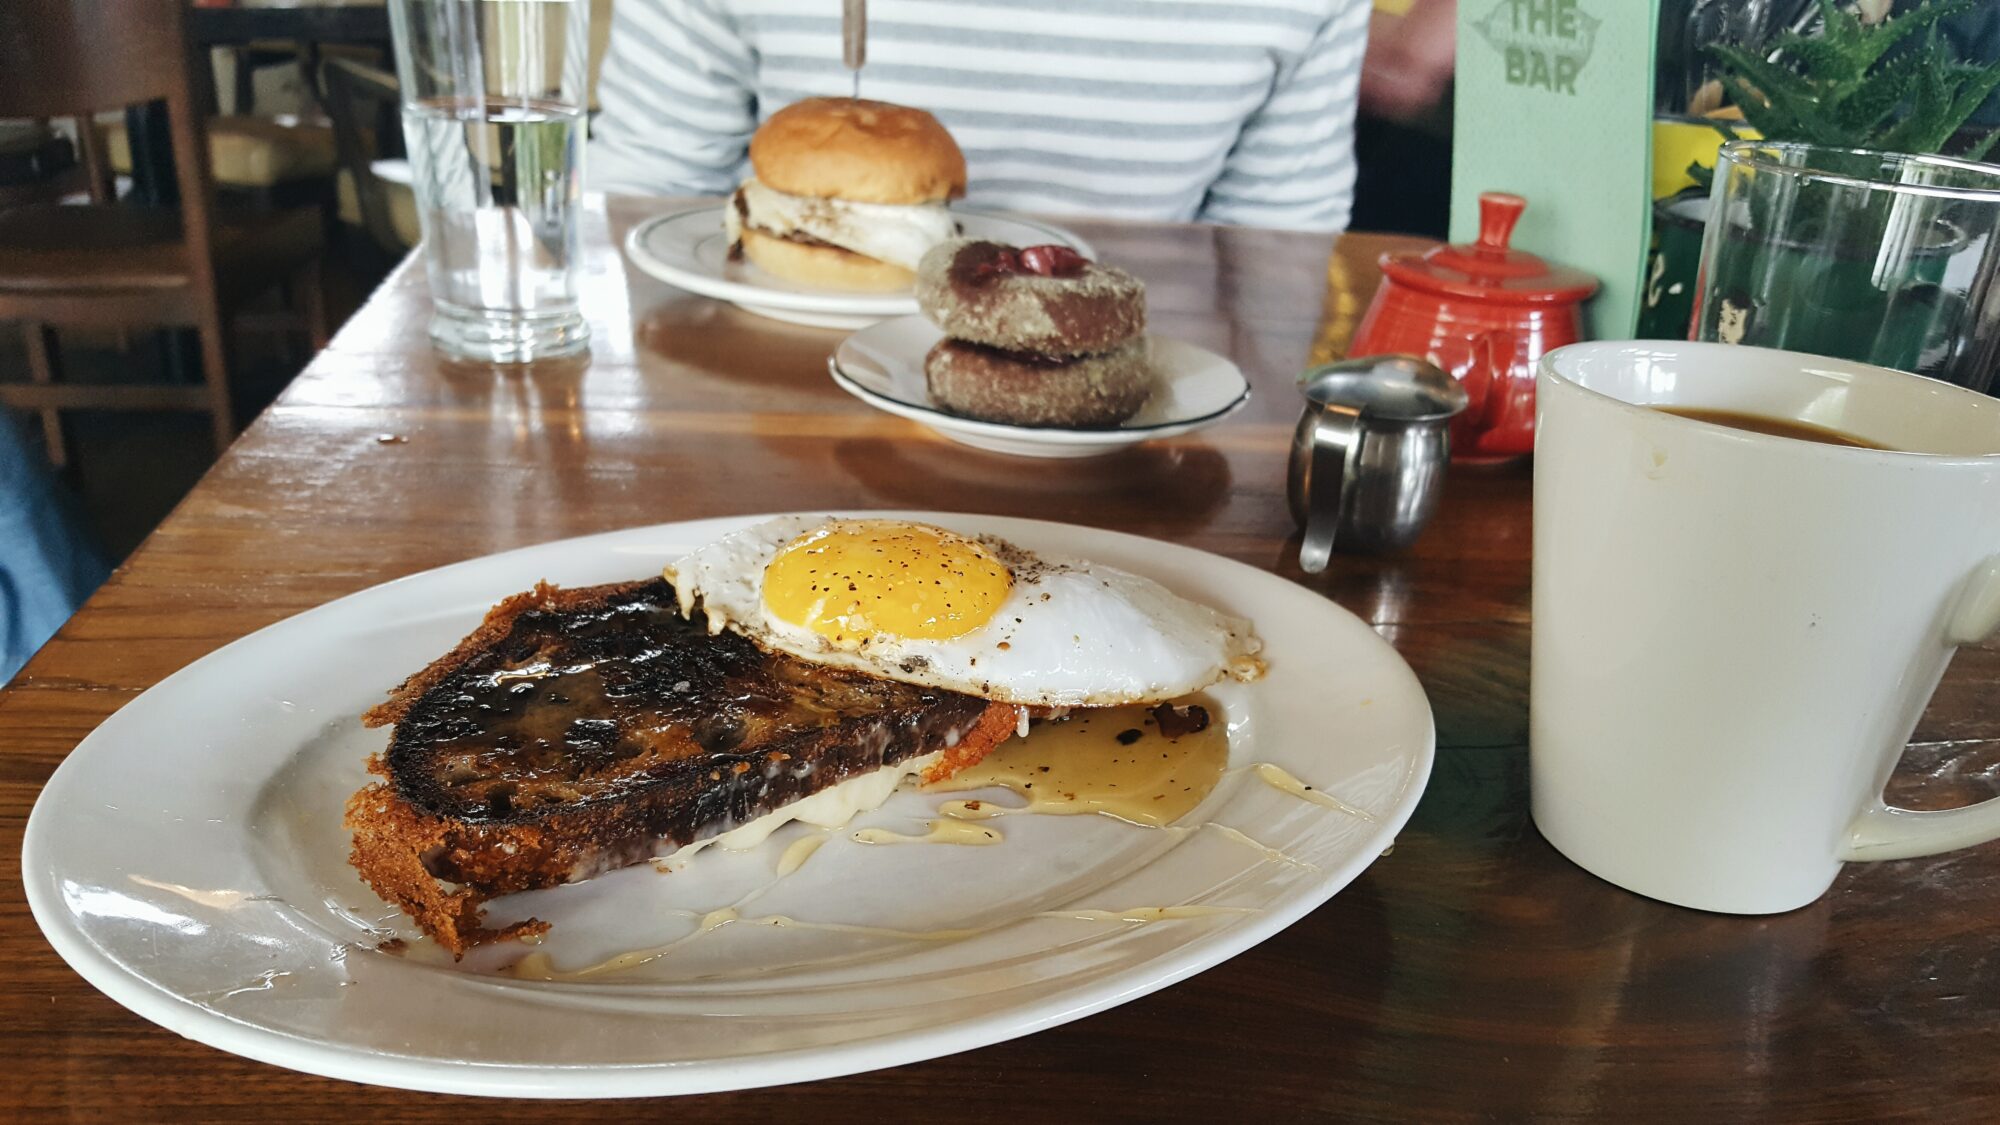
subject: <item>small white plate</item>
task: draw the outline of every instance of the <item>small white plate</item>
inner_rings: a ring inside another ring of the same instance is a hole
[[[850,293],[815,288],[769,275],[748,261],[730,261],[723,225],[724,203],[708,203],[664,214],[641,222],[631,229],[625,241],[626,254],[639,269],[663,281],[697,294],[727,301],[760,316],[818,327],[860,329],[886,318],[918,313],[917,301],[910,291],[883,293]],[[953,207],[965,236],[1016,245],[1066,244],[1086,257],[1096,257],[1088,242],[1063,228],[1016,216]]]
[[[945,795],[906,789],[829,839],[794,873],[774,878],[776,863],[805,830],[796,824],[748,852],[708,851],[671,876],[640,864],[582,883],[494,901],[494,922],[534,915],[554,923],[539,951],[565,969],[682,938],[711,910],[756,895],[754,913],[900,932],[728,925],[622,974],[569,983],[494,975],[519,945],[487,946],[455,964],[350,869],[341,812],[387,732],[362,728],[359,717],[403,677],[450,649],[497,600],[546,579],[571,586],[635,578],[761,515],[662,525],[540,545],[418,574],[321,606],[234,642],[166,679],[108,719],[61,763],[37,800],[22,843],[22,871],[31,912],[58,953],[95,988],[161,1027],[229,1052],[312,1073],[403,1088],[522,1097],[625,1097],[713,1091],[822,1079],[977,1048],[1086,1016],[1189,977],[1274,935],[1347,885],[1395,839],[1428,779],[1435,747],[1430,709],[1417,680],[1387,642],[1320,594],[1244,564],[1152,539],[1054,523],[957,514],[902,513],[965,532],[998,534],[1034,551],[1082,557],[1147,576],[1255,624],[1270,668],[1261,680],[1211,689],[1228,729],[1230,770],[1203,804],[1170,829],[1146,829],[1098,816],[1006,816],[995,847],[865,847],[850,832],[867,825],[919,832]],[[1074,912],[1186,904],[1228,912],[1139,922],[1075,918]],[[1281,792],[1250,767],[1272,762],[1355,812]],[[961,940],[916,940],[907,933],[970,928]],[[379,948],[391,936],[410,943],[401,956]]]
[[[1143,410],[1116,428],[1101,429],[1025,426],[974,420],[951,414],[931,402],[923,367],[926,354],[944,334],[922,315],[883,321],[844,339],[828,362],[834,381],[852,395],[886,412],[917,421],[952,441],[990,451],[1037,458],[1071,458],[1098,455],[1151,439],[1183,434],[1217,423],[1247,404],[1251,390],[1240,368],[1226,358],[1192,344],[1151,335],[1146,339],[1158,384]]]

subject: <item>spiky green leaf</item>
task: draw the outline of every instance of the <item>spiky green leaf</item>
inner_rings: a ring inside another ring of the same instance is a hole
[[[1904,117],[1879,136],[1878,146],[1892,151],[1922,153],[1936,152],[1955,130],[1945,127],[1952,105],[1952,93],[1945,85],[1944,69],[1934,66],[1919,67],[1912,87],[1910,108]]]
[[[1724,64],[1725,86],[1735,97],[1748,122],[1771,139],[1921,152],[1938,151],[2000,83],[1984,65],[1966,65],[1938,34],[1939,21],[1980,8],[1994,0],[1929,0],[1915,10],[1874,25],[1865,24],[1838,0],[1818,0],[1822,26],[1816,38],[1785,32],[1771,41],[1771,49],[1757,52],[1719,43],[1706,49]],[[1925,33],[1922,43],[1907,42],[1918,31]]]
[[[1871,65],[1890,49],[1909,35],[1920,30],[1934,29],[1938,21],[1975,10],[1986,0],[1933,0],[1917,9],[1885,21],[1860,35],[1857,41],[1853,57],[1866,66]]]
[[[1748,51],[1729,45],[1718,44],[1710,47],[1710,51],[1730,67],[1737,82],[1737,102],[1750,122],[1768,137],[1792,136],[1825,144],[1837,144],[1841,139],[1838,131],[1820,110],[1813,88],[1798,74]],[[1783,118],[1785,132],[1775,135],[1760,118],[1760,111],[1764,119]]]
[[[1834,46],[1843,48],[1855,42],[1865,33],[1865,29],[1856,16],[1840,8],[1835,0],[1817,0],[1821,15],[1822,37]]]
[[[1728,80],[1736,85],[1734,93],[1745,120],[1760,136],[1775,140],[1802,140],[1811,138],[1811,130],[1792,113],[1762,99],[1757,89],[1741,78],[1733,76]]]
[[[1819,81],[1850,82],[1860,79],[1867,67],[1849,51],[1823,38],[1809,37],[1788,32],[1772,40],[1770,54],[1774,54],[1788,64]]]
[[[2000,85],[2000,62],[1983,67],[1955,69],[1951,104],[1941,124],[1944,129],[1946,138],[1956,134]]]
[[[1953,62],[1945,67],[1946,76],[1954,86],[1976,79],[1983,75],[1988,68],[1983,64],[1960,62]]]
[[[1961,155],[1963,159],[1975,161],[1983,161],[1996,142],[2000,142],[2000,128],[1988,132],[1985,136],[1968,147]]]
[[[1907,53],[1886,61],[1865,78],[1841,93],[1829,108],[1830,115],[1837,128],[1848,138],[1865,138],[1893,113],[1908,95],[1925,60],[1917,53]]]

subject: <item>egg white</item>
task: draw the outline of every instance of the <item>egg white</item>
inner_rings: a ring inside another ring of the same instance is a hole
[[[853,669],[904,682],[956,691],[997,702],[1050,707],[1100,706],[1167,701],[1228,678],[1249,679],[1261,674],[1260,643],[1247,622],[1178,596],[1151,580],[1083,560],[1038,555],[991,536],[980,540],[1008,566],[1013,578],[1009,592],[992,620],[971,632],[949,639],[914,639],[879,634],[856,646],[837,645],[828,638],[770,615],[761,591],[765,568],[785,545],[833,518],[788,515],[746,528],[697,549],[664,569],[686,614],[700,606],[714,632],[728,627],[765,647],[826,665]]]

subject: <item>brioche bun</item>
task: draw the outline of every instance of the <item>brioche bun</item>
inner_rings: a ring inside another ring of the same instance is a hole
[[[967,165],[955,141],[934,116],[922,110],[882,102],[847,98],[808,98],[779,110],[753,134],[748,153],[757,178],[774,190],[794,195],[893,205],[936,203],[965,194]]]
[[[912,271],[877,259],[832,246],[800,243],[768,235],[746,226],[741,232],[741,247],[745,257],[759,268],[777,277],[821,288],[873,292],[883,292],[907,289],[915,279]]]

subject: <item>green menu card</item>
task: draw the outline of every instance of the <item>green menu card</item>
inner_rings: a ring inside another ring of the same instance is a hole
[[[1660,0],[1459,0],[1451,227],[1454,242],[1477,237],[1477,194],[1495,189],[1520,194],[1530,203],[1513,236],[1513,245],[1597,275],[1602,288],[1587,310],[1587,329],[1594,338],[1626,338],[1635,330],[1650,231],[1650,173],[1654,59]]]

